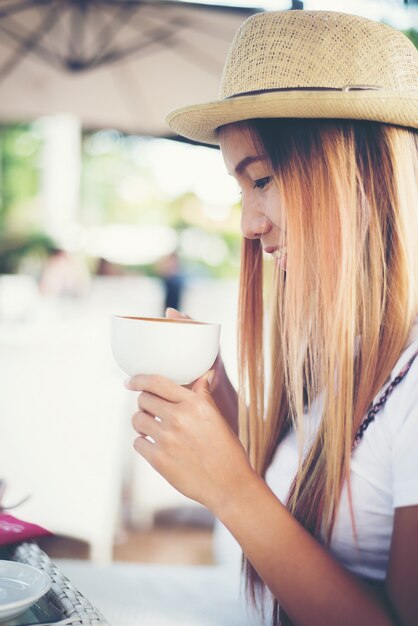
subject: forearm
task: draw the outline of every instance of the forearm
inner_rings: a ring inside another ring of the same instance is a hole
[[[231,497],[231,488],[214,507],[214,513],[236,538],[247,557],[283,608],[297,626],[371,626],[390,626],[394,625],[384,601],[375,591],[345,569],[298,523],[259,477],[250,472],[248,479],[236,486]]]

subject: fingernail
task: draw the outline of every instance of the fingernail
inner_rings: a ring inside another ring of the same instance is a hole
[[[129,388],[131,379],[130,377],[129,377],[124,380],[124,384],[126,388]]]

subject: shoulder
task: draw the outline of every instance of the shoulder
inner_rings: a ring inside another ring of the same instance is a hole
[[[379,391],[374,398],[372,409],[365,417],[365,428],[354,457],[362,458],[365,454],[368,458],[375,457],[380,463],[383,459],[386,465],[391,465],[399,450],[404,446],[399,444],[408,438],[417,445],[418,431],[418,337],[411,342],[400,356],[391,373],[389,380]]]
[[[418,504],[418,456],[416,452],[418,448],[418,356],[415,356],[418,350],[418,339],[410,344],[402,354],[392,371],[390,379],[375,397],[374,404],[378,403],[387,396],[386,401],[374,415],[352,457],[352,470],[388,494],[394,507],[413,505]],[[391,394],[386,393],[391,389]]]
[[[396,432],[403,422],[411,413],[415,413],[416,417],[416,421],[418,421],[418,338],[417,336],[404,351],[398,360],[392,371],[388,382],[376,395],[372,404],[377,404],[388,395],[382,411],[386,415],[391,415],[391,425],[396,428]]]

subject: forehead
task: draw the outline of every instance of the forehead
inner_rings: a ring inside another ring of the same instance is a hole
[[[241,122],[227,125],[221,128],[218,135],[220,148],[227,168],[230,173],[234,171],[236,166],[246,157],[252,157],[261,156],[259,147],[255,143],[253,136],[248,126],[245,122]]]

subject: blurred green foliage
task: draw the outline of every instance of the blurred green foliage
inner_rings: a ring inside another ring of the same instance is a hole
[[[165,193],[154,179],[152,168],[143,156],[144,149],[154,139],[124,135],[114,130],[106,130],[84,134],[82,144],[82,169],[79,218],[81,227],[86,229],[114,224],[141,225],[155,224],[173,227],[179,235],[190,228],[210,234],[215,238],[221,238],[225,245],[227,252],[221,261],[212,263],[197,255],[195,259],[190,254],[183,257],[179,249],[180,260],[186,272],[223,277],[237,276],[240,241],[239,226],[239,206],[231,207],[232,217],[227,223],[216,222],[207,217],[201,200],[191,191],[184,191],[175,196]],[[0,273],[17,272],[21,262],[29,255],[44,258],[56,244],[42,230],[43,223],[41,193],[42,157],[43,138],[42,125],[32,124],[17,124],[0,126]],[[124,267],[125,271],[154,274],[159,272],[153,264]],[[89,266],[94,267],[95,263],[88,259]]]
[[[412,29],[412,28],[403,32],[414,44],[417,48],[418,50],[418,30]]]
[[[42,231],[38,222],[37,205],[37,198],[39,190],[39,156],[42,140],[36,129],[36,125],[22,124],[0,126],[0,274],[13,273],[18,271],[21,261],[29,255],[45,258],[54,245],[53,240]]]
[[[54,241],[45,233],[33,231],[26,234],[16,234],[0,233],[0,274],[7,274],[16,273],[22,260],[29,255],[33,256],[37,256],[44,259],[55,246]]]
[[[39,186],[39,154],[42,143],[41,137],[36,133],[34,126],[26,124],[15,124],[0,127],[0,229],[5,230],[18,220],[17,216],[28,203],[30,204],[37,195]],[[31,222],[31,215],[26,215],[24,221]]]

